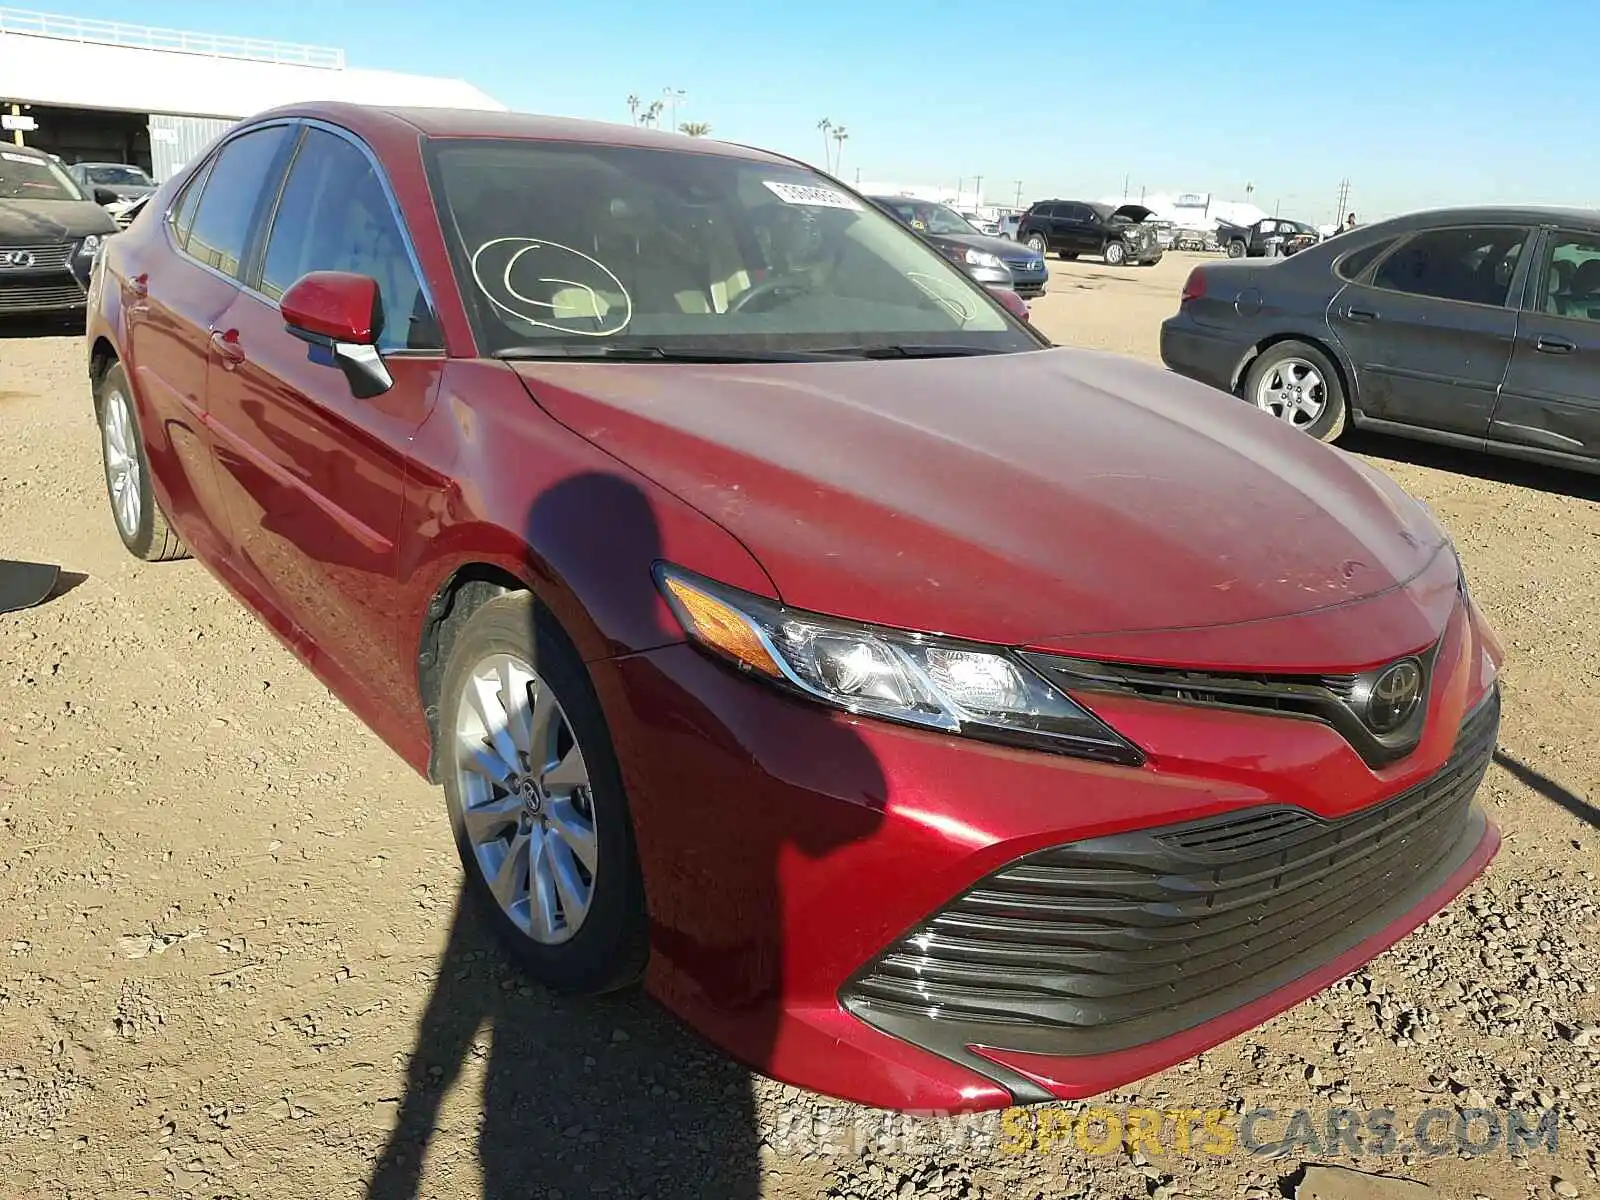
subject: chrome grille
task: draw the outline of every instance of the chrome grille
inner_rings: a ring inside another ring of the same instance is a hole
[[[11,251],[22,251],[31,253],[34,261],[26,268],[0,268],[0,281],[9,276],[41,271],[58,270],[67,267],[74,251],[75,243],[30,243],[9,242],[0,244],[0,252]]]
[[[0,275],[0,313],[13,313],[49,309],[82,307],[86,302],[86,292],[73,280],[62,282],[21,282],[8,280]]]

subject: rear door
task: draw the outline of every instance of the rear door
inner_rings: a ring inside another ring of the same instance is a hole
[[[1600,459],[1600,232],[1557,229],[1546,232],[1498,407],[1494,411],[1488,437],[1493,441],[1588,459]]]
[[[344,131],[312,124],[303,133],[246,284],[219,322],[228,352],[213,363],[209,387],[220,474],[228,496],[238,558],[274,607],[380,700],[414,688],[412,655],[399,655],[395,642],[398,605],[395,549],[407,471],[406,447],[433,405],[444,361],[442,336],[387,182],[363,144]],[[368,276],[379,282],[383,320],[377,344],[394,382],[388,391],[367,400],[354,395],[343,373],[287,331],[276,302],[295,281],[314,270],[340,270]]]
[[[1359,407],[1365,416],[1469,438],[1485,438],[1510,359],[1519,319],[1512,297],[1520,295],[1530,256],[1531,227],[1483,224],[1422,231],[1400,242],[1371,272],[1369,282],[1353,282],[1338,294],[1329,312],[1329,323],[1355,363]]]
[[[265,184],[287,146],[289,127],[281,124],[252,129],[224,143],[179,194],[152,247],[128,263],[129,277],[122,281],[127,318],[128,364],[146,446],[165,510],[198,555],[207,560],[226,553],[230,536],[212,462],[213,443],[205,424],[207,378],[212,351],[211,332],[217,317],[232,303],[238,287],[236,275],[254,215],[265,193]]]

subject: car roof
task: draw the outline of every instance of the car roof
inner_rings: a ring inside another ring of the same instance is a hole
[[[272,118],[297,117],[324,120],[368,137],[387,127],[390,133],[403,126],[430,138],[516,139],[647,148],[709,154],[776,163],[797,162],[785,156],[737,144],[617,123],[503,111],[363,105],[329,102],[287,105],[255,115],[250,121]]]
[[[1577,224],[1589,226],[1600,224],[1600,210],[1565,207],[1529,206],[1486,206],[1442,208],[1419,211],[1360,226],[1364,233],[1382,228],[1398,232],[1444,225],[1499,224]]]

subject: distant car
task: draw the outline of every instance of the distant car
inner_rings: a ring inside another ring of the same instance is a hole
[[[1216,241],[1230,258],[1290,256],[1323,239],[1315,228],[1302,222],[1276,218],[1266,218],[1247,226],[1218,221]]]
[[[6,145],[0,153],[0,314],[32,314],[84,310],[91,266],[103,238],[118,228],[107,211],[84,194],[65,169],[44,152],[25,146]]]
[[[1152,265],[1160,261],[1163,253],[1154,227],[1145,223],[1152,211],[1141,204],[1109,205],[1075,201],[1052,200],[1034,203],[1019,222],[1018,239],[1042,255],[1053,252],[1070,261],[1084,255],[1103,257],[1107,264],[1116,266],[1125,264]]]
[[[1017,240],[1017,232],[1022,214],[1011,213],[1003,215],[999,220],[997,236],[1007,240]]]
[[[961,214],[977,231],[986,236],[995,237],[999,236],[999,221],[984,217],[977,213],[962,212]]]
[[[957,212],[945,205],[904,196],[869,196],[875,204],[923,236],[980,282],[992,287],[1009,288],[1025,299],[1044,295],[1049,274],[1042,254],[1012,241],[982,234]]]
[[[1229,392],[1324,441],[1333,441],[1349,425],[1600,473],[1600,215],[1592,211],[1524,208],[1480,208],[1421,213],[1359,228],[1273,263],[1219,262],[1198,267],[1185,283],[1179,312],[1162,326],[1161,355],[1171,369]]]
[[[69,172],[84,194],[92,196],[99,189],[113,194],[117,201],[131,202],[149,195],[156,189],[156,182],[141,168],[132,164],[81,162],[70,167]]]

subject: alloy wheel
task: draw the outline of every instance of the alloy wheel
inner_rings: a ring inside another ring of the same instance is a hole
[[[111,390],[103,403],[102,430],[106,475],[114,518],[124,536],[131,539],[137,536],[142,514],[142,473],[131,409],[121,390]]]
[[[454,739],[456,779],[465,831],[477,866],[500,908],[519,930],[537,943],[558,944],[570,940],[583,924],[592,904],[599,859],[596,821],[588,769],[567,716],[549,686],[529,663],[512,654],[496,653],[480,661],[468,675],[459,698]]]
[[[1031,234],[1027,240],[1027,244],[1030,250],[1043,256],[1046,252],[1046,241],[1040,234]]]
[[[1254,400],[1257,407],[1298,428],[1305,429],[1312,425],[1321,417],[1326,406],[1326,386],[1318,368],[1302,358],[1287,358],[1275,364],[1263,374],[1257,386]]]

